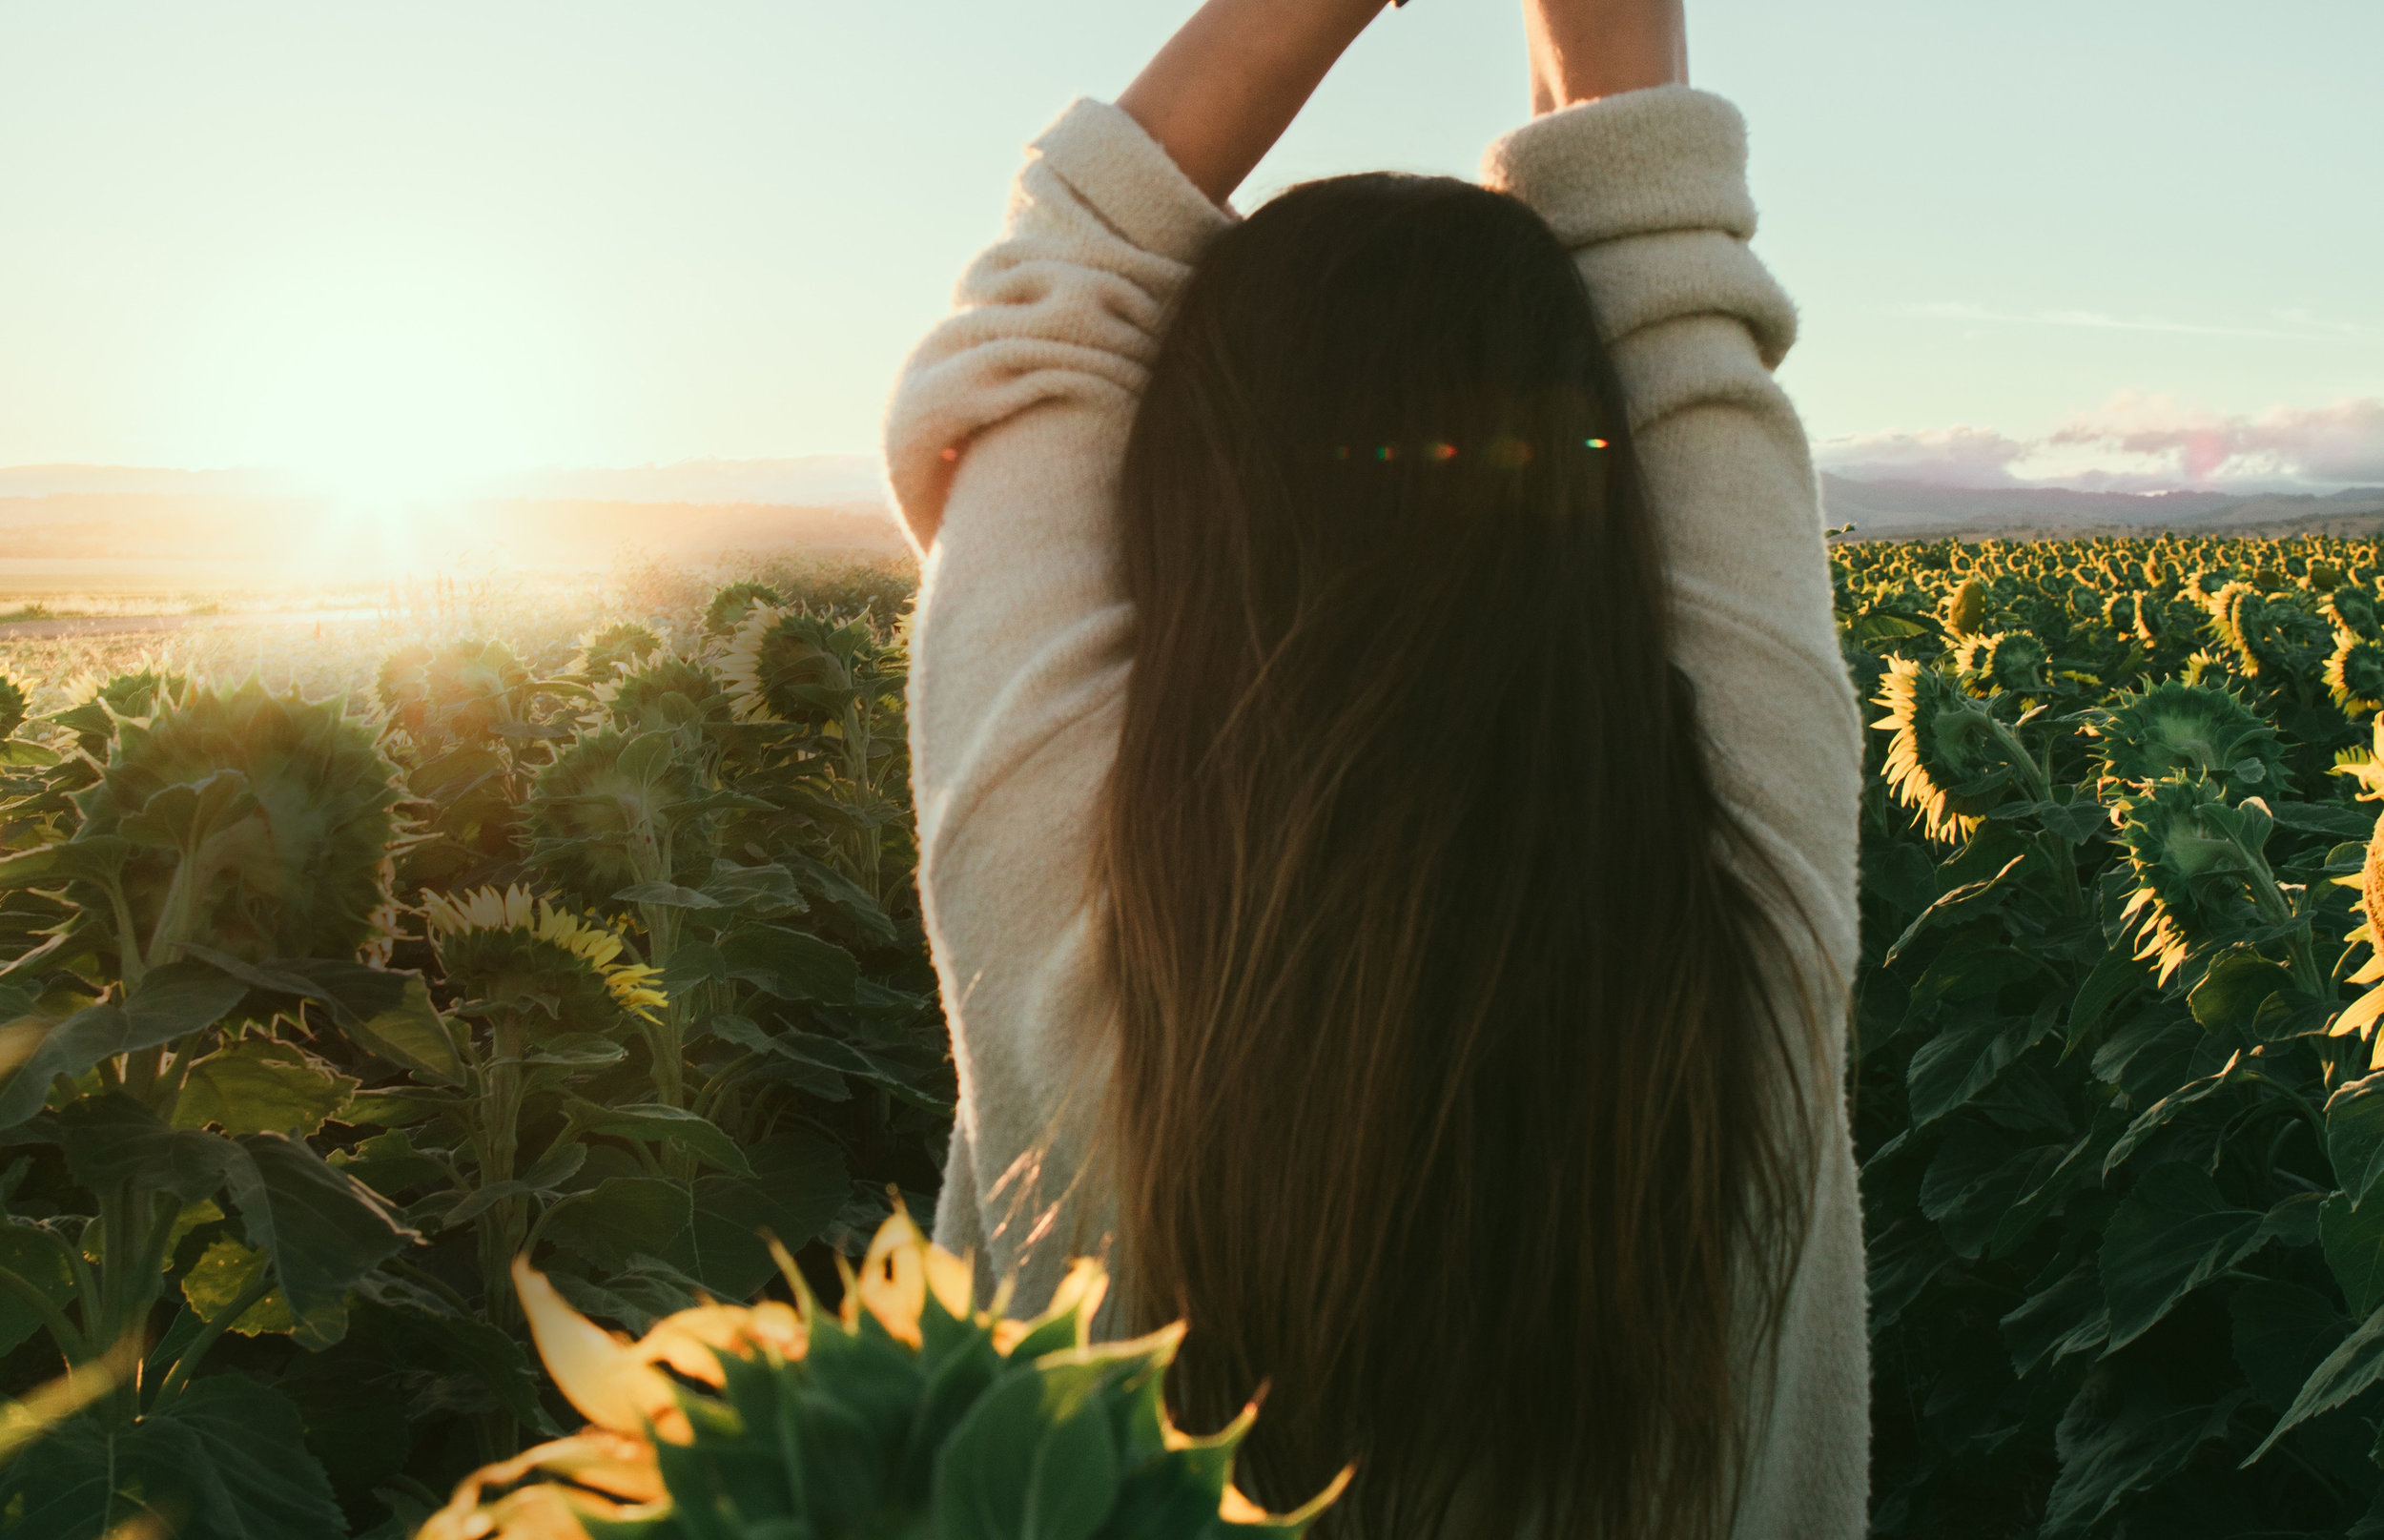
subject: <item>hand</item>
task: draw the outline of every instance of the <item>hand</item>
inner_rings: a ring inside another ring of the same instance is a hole
[[[1191,181],[1214,202],[1223,202],[1270,149],[1344,51],[1385,6],[1385,0],[1209,0],[1159,52],[1117,102],[1156,139]]]
[[[1526,26],[1530,44],[1533,114],[1626,92],[1688,81],[1683,0],[1525,0]]]

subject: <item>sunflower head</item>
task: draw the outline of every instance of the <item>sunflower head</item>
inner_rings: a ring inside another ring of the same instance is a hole
[[[2286,774],[2275,729],[2227,688],[2171,679],[2139,692],[2121,692],[2112,708],[2088,723],[2086,730],[2097,740],[2105,781],[2142,786],[2188,771],[2208,776],[2231,796],[2281,794]]]
[[[2384,702],[2384,642],[2343,631],[2337,635],[2337,646],[2324,666],[2322,677],[2335,705],[2353,717],[2376,710]]]
[[[619,933],[557,906],[517,885],[502,891],[489,887],[452,895],[426,893],[422,908],[428,934],[446,977],[476,1000],[535,1005],[569,1030],[600,1033],[628,1015],[651,1021],[668,1001],[655,969],[621,959],[625,944]]]
[[[2243,859],[2234,837],[2246,821],[2228,806],[2217,784],[2198,774],[2183,773],[2154,782],[2115,800],[2113,809],[2121,841],[2138,885],[2123,911],[2124,920],[2138,937],[2137,958],[2156,958],[2165,983],[2196,946],[2215,936],[2230,914],[2248,909]]]
[[[737,713],[744,720],[785,722],[813,727],[835,721],[857,699],[849,654],[851,639],[814,617],[759,603],[748,610],[722,657],[722,670]]]
[[[2312,559],[2308,563],[2302,578],[2302,585],[2314,592],[2324,593],[2336,589],[2345,584],[2346,576],[2340,565],[2324,559]]]
[[[1978,577],[1964,578],[1948,595],[1944,603],[1945,625],[1949,632],[1958,637],[1966,637],[1982,629],[1986,621],[1988,597],[1985,585]]]
[[[1254,1424],[1255,1405],[1217,1435],[1186,1436],[1168,1419],[1161,1386],[1183,1335],[1181,1324],[1131,1342],[1092,1344],[1088,1323],[1106,1284],[1099,1264],[1079,1260],[1043,1315],[1023,1322],[1003,1317],[1007,1287],[985,1310],[975,1307],[971,1263],[933,1246],[899,1210],[878,1232],[838,1314],[823,1311],[783,1251],[779,1258],[798,1304],[709,1304],[667,1318],[634,1343],[581,1317],[524,1258],[513,1277],[541,1356],[562,1393],[593,1426],[469,1476],[416,1540],[559,1540],[690,1533],[729,1537],[1041,1533],[1034,1512],[1064,1514],[1068,1533],[1131,1535],[1138,1540],[1210,1540],[1246,1528],[1295,1540],[1347,1484],[1347,1471],[1302,1509],[1267,1515],[1230,1484],[1235,1451]]]
[[[581,679],[604,682],[642,666],[664,647],[661,637],[650,628],[635,622],[623,621],[586,632],[581,639],[580,649],[566,671]]]
[[[1983,706],[1962,691],[1937,670],[1904,658],[1889,659],[1875,703],[1890,712],[1871,726],[1894,732],[1882,769],[1892,792],[1901,804],[1922,813],[1928,837],[1950,843],[1975,830],[1983,814],[2006,799],[2011,773],[1993,722]]]
[[[417,747],[428,750],[453,744],[485,743],[498,724],[523,718],[535,684],[528,670],[504,643],[468,638],[432,647],[418,644],[400,648],[384,659],[376,675],[376,695],[394,727],[401,728]]]
[[[2384,617],[2380,617],[2374,592],[2363,585],[2339,582],[2325,593],[2319,604],[2320,611],[2338,632],[2372,640],[2384,638]]]
[[[598,687],[596,694],[614,727],[627,733],[721,725],[730,719],[730,702],[720,676],[707,661],[665,653]]]
[[[1968,635],[1955,649],[1953,664],[1963,682],[1981,694],[2005,689],[2016,694],[2042,691],[2049,688],[2045,673],[2050,657],[2042,641],[2024,629]]]
[[[765,605],[783,609],[789,604],[786,596],[772,585],[756,581],[743,581],[726,585],[716,591],[708,603],[702,621],[703,634],[712,637],[726,637],[733,633],[755,605]]]
[[[189,688],[142,717],[117,716],[104,771],[73,799],[83,817],[77,838],[119,835],[133,844],[120,877],[137,935],[199,942],[254,961],[270,957],[345,958],[378,933],[376,915],[387,907],[388,850],[400,791],[396,769],[380,750],[366,724],[344,715],[344,703],[274,694],[254,679],[229,692]],[[75,896],[111,931],[116,922],[107,894],[79,884]]]
[[[621,889],[640,882],[684,878],[696,885],[710,869],[713,840],[694,805],[700,789],[676,735],[658,731],[631,736],[607,729],[586,735],[564,749],[539,775],[526,805],[533,860],[549,872],[583,904],[605,907]]]
[[[92,684],[88,679],[69,692],[78,703],[51,718],[75,733],[79,749],[95,759],[103,759],[122,719],[147,719],[161,704],[182,696],[190,687],[187,677],[145,667]]]
[[[2307,672],[2326,650],[2331,628],[2301,603],[2299,593],[2273,595],[2257,585],[2238,582],[2228,585],[2209,601],[2210,627],[2223,646],[2234,655],[2245,677],[2276,684]]]

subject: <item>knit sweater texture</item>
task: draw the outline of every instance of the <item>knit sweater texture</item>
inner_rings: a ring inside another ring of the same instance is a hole
[[[975,1254],[981,1285],[1015,1275],[1022,1304],[1046,1297],[1070,1256],[1108,1250],[1115,1214],[1095,1136],[1113,1059],[1114,1009],[1098,966],[1093,848],[1134,655],[1115,535],[1122,450],[1172,299],[1208,240],[1230,223],[1127,115],[1111,105],[1079,100],[1033,145],[1013,191],[1003,234],[962,276],[954,310],[907,362],[886,422],[888,471],[905,521],[928,542],[911,654],[911,733],[924,914],[956,1058],[961,1099],[934,1229],[940,1244]],[[1796,336],[1794,307],[1746,245],[1755,229],[1741,118],[1725,100],[1682,86],[1611,97],[1541,116],[1490,147],[1483,180],[1529,202],[1574,253],[1618,371],[1667,572],[1675,660],[1694,683],[1716,790],[1803,913],[1794,962],[1814,995],[1808,1083],[1819,1087],[1820,1146],[1809,1229],[1769,1364],[1750,1393],[1752,1455],[1735,1533],[1743,1537],[1856,1537],[1866,1528],[1868,1364],[1861,1224],[1843,1097],[1845,1003],[1858,951],[1856,850],[1861,720],[1836,644],[1823,538],[1805,434],[1772,375]]]

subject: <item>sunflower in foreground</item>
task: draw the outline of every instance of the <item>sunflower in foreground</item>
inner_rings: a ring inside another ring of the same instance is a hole
[[[2384,706],[2384,643],[2348,631],[2338,631],[2336,647],[2325,664],[2322,677],[2334,703],[2348,714],[2373,712]]]
[[[806,615],[759,602],[748,609],[721,659],[721,671],[739,720],[818,726],[837,720],[856,697],[851,669],[834,647],[838,638],[824,623]]]
[[[1002,1318],[1007,1290],[976,1310],[970,1263],[933,1246],[900,1210],[881,1225],[835,1316],[822,1310],[783,1249],[772,1246],[798,1304],[705,1304],[665,1319],[635,1343],[582,1318],[524,1259],[512,1271],[538,1349],[559,1389],[592,1426],[473,1474],[418,1532],[417,1540],[722,1540],[964,1534],[1005,1540],[1050,1533],[1061,1514],[1068,1533],[1130,1532],[1141,1540],[1184,1540],[1242,1529],[1297,1537],[1346,1486],[1349,1471],[1294,1514],[1266,1515],[1230,1485],[1234,1450],[1254,1422],[1254,1406],[1218,1435],[1195,1439],[1174,1428],[1163,1408],[1161,1382],[1183,1334],[1180,1324],[1129,1343],[1092,1345],[1088,1324],[1107,1285],[1099,1264],[1079,1260],[1042,1316],[1021,1322]]]
[[[626,945],[618,933],[534,895],[519,885],[501,891],[489,887],[458,895],[425,894],[422,906],[429,934],[446,975],[483,999],[539,1000],[560,1020],[592,1031],[613,1011],[651,1022],[668,1001],[655,968],[619,960]]]
[[[2155,960],[2164,985],[2199,942],[2224,930],[2227,910],[2248,910],[2244,854],[2229,832],[2229,809],[2216,783],[2203,777],[2183,775],[2158,781],[2140,792],[2116,799],[2113,810],[2121,842],[2137,883],[2122,910],[2122,923],[2139,938],[2135,957]]]

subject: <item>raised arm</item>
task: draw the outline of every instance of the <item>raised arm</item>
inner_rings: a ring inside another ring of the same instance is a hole
[[[1683,0],[1525,0],[1534,115],[1639,89],[1688,82]]]
[[[1166,44],[1118,100],[1203,195],[1221,205],[1272,147],[1340,55],[1383,8],[1385,0],[1210,0]]]

